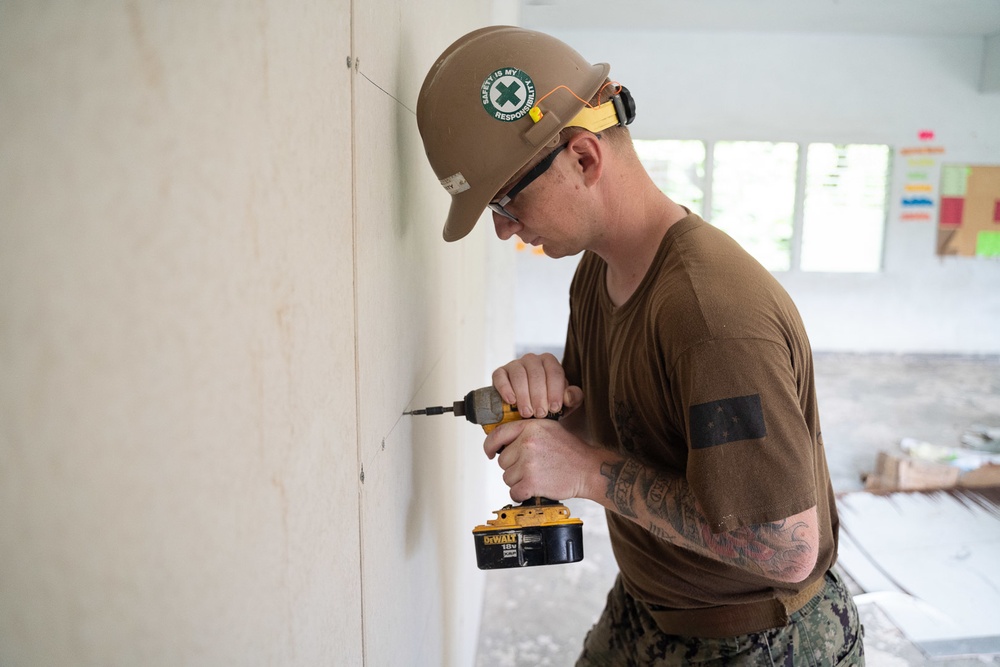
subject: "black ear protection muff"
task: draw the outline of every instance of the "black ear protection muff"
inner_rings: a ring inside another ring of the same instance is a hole
[[[635,119],[636,111],[636,107],[634,99],[626,87],[620,85],[619,92],[612,97],[611,101],[613,102],[618,120],[618,125],[623,126],[630,124]]]

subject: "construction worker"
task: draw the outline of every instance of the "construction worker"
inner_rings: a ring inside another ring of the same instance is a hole
[[[858,612],[842,580],[831,569],[836,559],[838,519],[821,437],[809,342],[794,304],[775,279],[733,240],[663,194],[647,175],[633,148],[627,127],[636,110],[629,90],[608,79],[609,64],[590,64],[569,46],[545,34],[513,27],[489,27],[467,34],[450,46],[428,72],[417,101],[418,125],[430,164],[452,199],[443,234],[447,242],[465,237],[488,207],[499,239],[517,236],[554,258],[584,253],[570,288],[570,314],[564,357],[528,354],[496,370],[494,387],[527,418],[566,409],[561,420],[526,419],[502,425],[485,438],[486,455],[497,458],[514,502],[534,496],[589,499],[606,507],[611,540],[620,572],[601,618],[587,636],[577,665],[862,665],[864,661]]]

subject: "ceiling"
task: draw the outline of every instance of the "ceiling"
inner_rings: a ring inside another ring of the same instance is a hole
[[[935,36],[987,36],[1000,34],[1000,0],[521,0],[521,24],[528,28],[556,30],[575,29],[635,30],[744,31],[848,33]]]

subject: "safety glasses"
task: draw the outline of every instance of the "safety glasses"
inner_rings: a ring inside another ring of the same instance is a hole
[[[515,222],[519,222],[518,218],[504,208],[524,189],[548,170],[557,156],[568,145],[564,143],[556,148],[547,156],[527,173],[502,196],[488,204],[489,208],[499,215]]]

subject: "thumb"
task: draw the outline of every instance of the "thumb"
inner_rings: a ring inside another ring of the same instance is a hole
[[[580,406],[584,400],[583,390],[577,386],[569,386],[564,390],[563,403],[565,408],[571,410]]]

